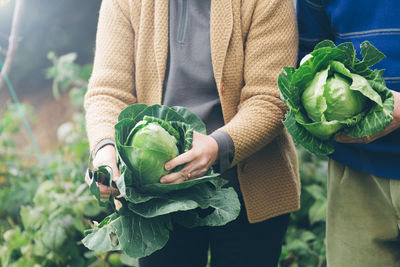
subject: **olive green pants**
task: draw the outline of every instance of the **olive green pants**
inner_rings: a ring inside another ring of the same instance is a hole
[[[327,255],[328,267],[400,267],[400,240],[399,236],[400,218],[400,180],[382,178],[357,171],[332,160],[329,160],[328,175],[328,201],[327,224]]]

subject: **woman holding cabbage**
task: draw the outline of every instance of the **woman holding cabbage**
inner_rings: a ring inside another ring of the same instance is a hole
[[[400,42],[400,1],[385,0],[381,1],[345,1],[298,0],[297,5],[300,39],[300,58],[311,52],[317,43],[325,39],[332,40],[337,46],[349,41],[356,47],[360,46],[364,59],[369,56],[372,62],[382,61],[375,65],[379,69],[385,69],[383,83],[390,89],[391,107],[393,111],[388,122],[377,133],[357,138],[349,136],[349,132],[335,136],[334,152],[329,155],[328,180],[327,243],[327,265],[333,267],[352,266],[356,267],[381,266],[400,266],[399,233],[400,187]],[[359,113],[357,106],[347,96],[344,102],[345,106],[331,106],[338,113],[349,110]],[[371,127],[375,127],[386,119],[381,114],[374,119],[366,121]],[[367,50],[366,40],[375,45],[383,54],[377,52],[372,49]],[[361,110],[366,110],[363,102],[358,99],[356,104],[360,104]],[[370,57],[374,53],[377,58]]]
[[[166,246],[152,255],[139,259],[140,266],[206,266],[208,246],[211,250],[211,266],[276,266],[279,259],[283,237],[287,227],[290,212],[299,209],[299,183],[295,149],[282,124],[286,108],[280,99],[276,84],[277,76],[283,65],[294,65],[297,57],[297,37],[294,10],[291,0],[250,1],[223,0],[149,1],[103,0],[99,20],[94,67],[85,101],[87,129],[91,149],[95,155],[93,166],[110,165],[114,172],[114,181],[118,180],[119,172],[116,163],[116,152],[113,146],[114,128],[120,112],[128,106],[137,103],[187,107],[205,122],[208,135],[194,132],[192,149],[166,162],[165,169],[171,170],[178,166],[184,166],[181,170],[160,177],[160,182],[167,184],[180,183],[202,177],[212,165],[219,170],[239,194],[242,205],[241,213],[236,220],[221,227],[187,229],[176,225]],[[99,184],[102,197],[108,198],[111,188]],[[119,194],[115,188],[113,194]]]

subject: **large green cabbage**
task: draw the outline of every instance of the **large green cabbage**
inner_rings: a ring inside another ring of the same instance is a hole
[[[317,154],[330,154],[334,152],[333,137],[337,134],[345,133],[350,136],[357,138],[371,135],[383,131],[392,120],[394,99],[392,94],[386,86],[382,76],[384,70],[372,70],[369,68],[386,56],[367,41],[361,44],[361,50],[362,60],[357,59],[353,44],[348,42],[335,46],[333,42],[327,40],[319,43],[310,54],[301,63],[300,68],[285,67],[279,76],[278,83],[282,98],[289,108],[284,124],[295,141],[311,152]]]
[[[161,177],[169,172],[164,169],[165,163],[176,156],[189,150],[192,146],[193,130],[205,134],[206,130],[204,123],[191,111],[182,107],[170,107],[157,105],[149,106],[142,104],[135,104],[123,110],[119,116],[119,120],[115,127],[115,138],[118,155],[118,165],[121,175],[116,184],[122,196],[115,198],[122,206],[116,209],[112,195],[108,201],[116,210],[93,229],[88,230],[83,242],[88,248],[97,251],[123,250],[128,255],[137,258],[146,256],[163,247],[169,239],[169,233],[172,229],[174,222],[186,227],[205,226],[218,226],[223,225],[233,220],[238,216],[240,209],[240,204],[236,193],[233,188],[223,187],[226,182],[216,173],[210,169],[205,176],[178,184],[163,184],[159,182]],[[94,181],[107,180],[110,185],[112,174],[109,167],[103,166],[95,171],[91,169],[90,174]],[[104,201],[100,199],[100,193],[97,184],[92,181],[90,188],[100,203],[104,205]],[[182,166],[171,171],[178,171]]]
[[[132,148],[126,154],[129,164],[131,164],[134,172],[134,180],[138,185],[143,184],[159,183],[160,178],[170,172],[164,169],[165,163],[171,159],[179,155],[177,144],[177,139],[166,131],[164,128],[157,123],[142,121],[138,123],[140,124],[139,131],[136,126],[130,133],[131,137],[127,139],[126,146]]]

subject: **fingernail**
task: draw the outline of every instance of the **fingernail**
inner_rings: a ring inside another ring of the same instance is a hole
[[[171,166],[168,164],[166,164],[165,167],[166,170],[170,170]]]
[[[163,183],[163,184],[167,182],[167,180],[163,178],[159,181],[162,183]]]

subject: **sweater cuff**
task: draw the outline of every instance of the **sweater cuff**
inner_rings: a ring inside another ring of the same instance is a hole
[[[93,152],[94,157],[100,149],[107,145],[113,145],[115,148],[115,141],[111,139],[104,139],[100,141],[96,146]]]
[[[211,137],[215,139],[218,145],[219,150],[218,155],[218,160],[217,165],[216,163],[219,172],[221,173],[229,169],[231,165],[234,155],[234,153],[235,149],[234,144],[230,136],[226,132],[217,130],[210,134]]]

